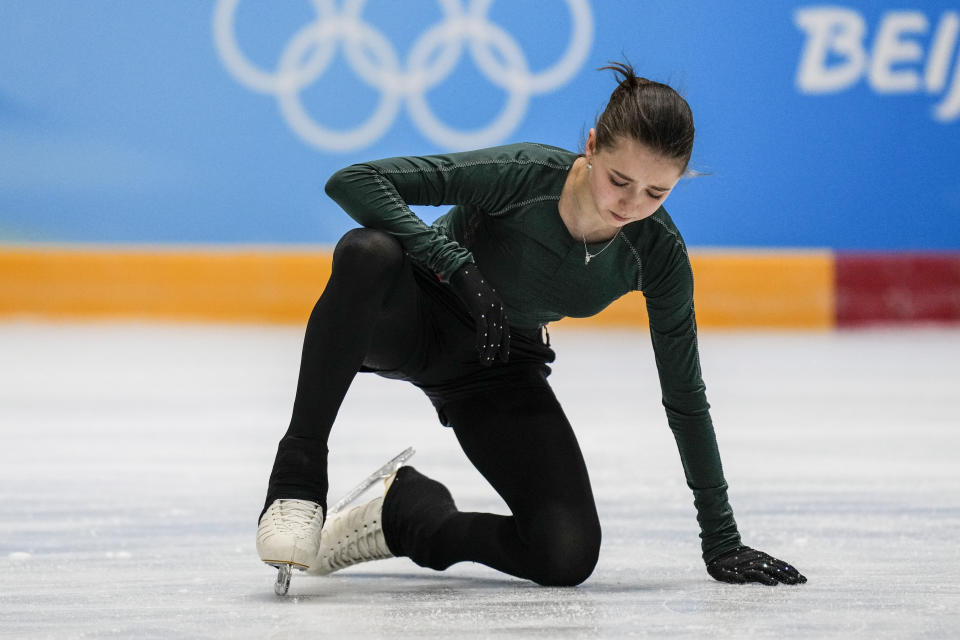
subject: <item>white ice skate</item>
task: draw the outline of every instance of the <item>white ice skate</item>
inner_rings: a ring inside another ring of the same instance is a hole
[[[260,520],[257,534],[256,545],[259,556],[264,563],[275,567],[279,570],[274,592],[280,595],[285,594],[288,588],[293,569],[307,570],[317,554],[320,542],[320,534],[324,520],[322,509],[318,503],[299,499],[279,499],[272,502]]]
[[[394,557],[386,545],[382,525],[382,510],[384,495],[371,501],[331,515],[321,532],[321,542],[317,556],[307,571],[308,575],[327,575],[341,569],[363,562]],[[387,489],[394,475],[387,479]]]
[[[320,521],[322,534],[312,534],[311,539],[314,543],[312,555],[303,562],[298,561],[294,566],[290,562],[280,563],[266,561],[279,569],[275,590],[276,595],[285,595],[289,588],[292,566],[305,571],[311,575],[323,575],[357,562],[376,558],[368,557],[342,565],[343,560],[336,560],[336,564],[331,560],[341,545],[331,545],[326,542],[338,537],[342,539],[349,526],[362,530],[365,519],[371,519],[375,513],[376,525],[380,525],[379,507],[365,510],[371,503],[353,508],[348,511],[343,511],[378,481],[390,479],[416,452],[411,446],[372,473],[329,509],[325,524],[322,517]],[[389,553],[383,540],[382,526],[380,526],[378,538],[376,534],[364,537],[362,545],[354,543],[358,538],[351,534],[349,548],[363,551],[361,555],[366,556],[370,544]],[[336,558],[347,557],[340,551]],[[325,548],[331,548],[331,552],[325,552]],[[382,496],[378,502],[382,506]],[[258,551],[260,547],[258,535]]]

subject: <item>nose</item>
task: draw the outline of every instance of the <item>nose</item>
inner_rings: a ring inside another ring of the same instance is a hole
[[[643,219],[648,217],[654,213],[659,207],[659,203],[649,198],[645,198],[643,192],[622,196],[620,203],[620,210],[622,215],[635,219]]]
[[[644,204],[642,194],[632,190],[622,198],[620,205],[625,212],[642,212]]]

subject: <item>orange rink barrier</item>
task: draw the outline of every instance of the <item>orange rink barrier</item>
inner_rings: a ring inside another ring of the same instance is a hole
[[[330,248],[250,248],[214,247],[188,248],[26,247],[0,247],[0,317],[29,316],[47,319],[156,319],[176,321],[252,322],[304,324],[330,275]],[[794,328],[821,329],[834,327],[834,258],[829,251],[780,252],[691,250],[691,259],[695,275],[698,322],[702,328]],[[564,327],[634,327],[647,325],[643,296],[629,293],[594,318],[562,320]]]

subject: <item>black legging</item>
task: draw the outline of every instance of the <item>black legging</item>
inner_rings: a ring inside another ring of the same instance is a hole
[[[391,552],[440,571],[459,561],[475,561],[509,574],[549,585],[576,585],[588,577],[596,564],[600,542],[600,528],[587,471],[574,432],[545,378],[544,347],[516,334],[510,364],[489,368],[466,362],[473,351],[474,332],[448,287],[416,270],[395,237],[375,230],[357,229],[346,233],[334,251],[332,275],[308,322],[292,421],[279,447],[264,509],[276,498],[298,498],[316,501],[326,507],[327,479],[327,440],[339,407],[354,376],[361,368],[411,380],[428,392],[445,424],[452,427],[467,457],[504,499],[513,516],[458,512],[445,487],[410,468],[402,469],[384,503],[384,532]]]

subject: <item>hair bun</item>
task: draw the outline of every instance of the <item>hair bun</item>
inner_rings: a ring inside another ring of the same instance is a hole
[[[632,139],[665,158],[676,160],[683,174],[686,169],[692,152],[695,130],[689,105],[677,92],[667,85],[638,76],[629,62],[612,62],[599,69],[612,71],[617,79],[617,84],[603,112],[596,122],[595,149],[613,148],[621,138]]]
[[[613,71],[618,78],[618,88],[627,89],[635,89],[656,83],[644,77],[638,76],[630,63],[622,62],[612,62],[608,65],[600,68],[600,70],[608,70]]]

